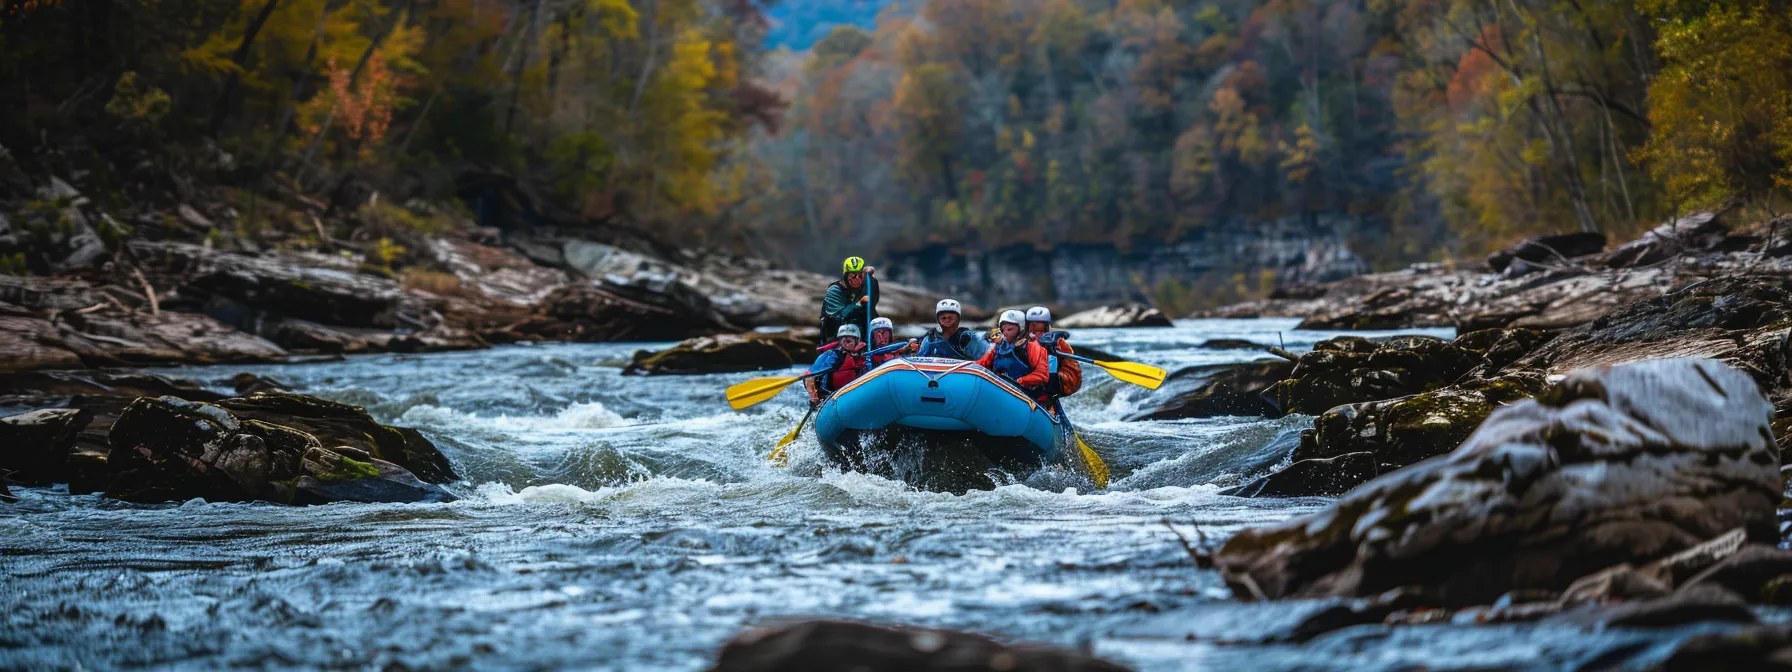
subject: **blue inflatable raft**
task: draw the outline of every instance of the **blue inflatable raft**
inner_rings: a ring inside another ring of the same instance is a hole
[[[1066,463],[1067,432],[1052,414],[1014,385],[971,361],[909,357],[888,362],[840,389],[818,409],[814,424],[816,435],[828,458],[844,468],[900,479],[918,486],[955,491],[1000,485],[1003,478],[1024,479],[1045,465]]]

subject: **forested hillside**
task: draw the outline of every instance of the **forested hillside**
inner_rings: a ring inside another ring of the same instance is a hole
[[[1770,211],[1792,176],[1792,3],[1677,0],[919,0],[879,13],[871,31],[841,24],[803,53],[767,49],[768,6],[798,32],[830,20],[823,4],[730,0],[0,0],[0,190],[15,209],[42,198],[50,176],[79,181],[94,198],[142,199],[150,210],[98,233],[122,236],[198,188],[244,214],[215,235],[226,240],[284,226],[300,244],[313,223],[299,212],[251,205],[255,194],[278,188],[335,213],[414,199],[449,202],[468,173],[514,177],[588,225],[625,224],[654,230],[684,245],[730,248],[819,269],[846,251],[870,255],[931,245],[975,249],[1088,242],[1134,249],[1279,221],[1373,221],[1349,246],[1379,266],[1478,253],[1528,234],[1582,229],[1626,235],[1676,212],[1737,197]],[[43,269],[15,246],[5,253],[12,266]]]
[[[1028,242],[1044,248],[1067,241],[1111,241],[1126,247],[1174,240],[1205,227],[1243,227],[1287,215],[1346,212],[1386,222],[1385,235],[1352,245],[1381,265],[1479,252],[1527,234],[1584,229],[1626,235],[1680,210],[1743,195],[1763,207],[1786,185],[1792,45],[1788,3],[1486,1],[1482,0],[929,0],[915,16],[886,15],[874,31],[838,27],[782,85],[794,104],[784,133],[754,143],[776,181],[746,220],[773,241],[795,241],[800,254],[935,242],[985,248]]]
[[[409,198],[450,199],[456,177],[471,169],[514,174],[590,222],[656,222],[695,236],[709,230],[726,206],[741,199],[738,166],[730,163],[749,127],[776,131],[784,101],[753,80],[767,21],[751,0],[5,0],[0,35],[0,141],[27,174],[78,181],[95,194],[193,199],[193,186],[166,183],[190,172],[253,192],[279,186],[336,210],[353,210],[377,191],[398,202]],[[9,198],[31,198],[31,186],[14,181]],[[283,223],[244,218],[238,232]],[[238,212],[258,210],[240,201]]]

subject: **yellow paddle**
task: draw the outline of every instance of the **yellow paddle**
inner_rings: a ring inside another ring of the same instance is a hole
[[[1072,436],[1083,457],[1094,485],[1099,489],[1107,489],[1109,480],[1109,470],[1104,461],[1087,445],[1076,431],[1064,411],[1060,401],[1054,400],[1058,416]]]
[[[1119,361],[1111,362],[1101,362],[1082,356],[1057,353],[1058,355],[1078,361],[1096,365],[1120,380],[1154,390],[1161,386],[1168,374],[1164,369],[1139,363]]]
[[[778,442],[768,458],[775,466],[784,467],[788,465],[788,456],[786,452],[786,447],[795,441],[803,428],[819,406],[811,408],[795,428]]]
[[[771,399],[788,386],[823,372],[817,372],[793,377],[771,377],[757,378],[730,386],[726,391],[727,401],[734,410],[741,410]]]

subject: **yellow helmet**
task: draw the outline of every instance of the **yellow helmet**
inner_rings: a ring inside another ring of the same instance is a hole
[[[864,259],[860,257],[854,256],[846,259],[843,264],[843,273],[854,273],[863,272],[866,264]]]

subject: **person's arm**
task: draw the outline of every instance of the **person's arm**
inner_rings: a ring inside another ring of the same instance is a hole
[[[987,369],[991,368],[994,362],[995,352],[994,348],[988,348],[976,361],[977,365]]]
[[[823,300],[823,315],[845,323],[846,313],[856,306],[848,301],[848,296],[844,288],[836,284],[828,287]],[[823,336],[832,338],[833,334],[826,334]]]
[[[806,373],[813,373],[830,370],[836,366],[839,355],[835,350],[828,350],[819,354],[816,360]],[[804,380],[805,387],[809,392],[812,401],[819,401],[821,376],[812,376]]]
[[[1029,343],[1026,348],[1026,355],[1032,367],[1032,371],[1022,376],[1015,383],[1024,388],[1031,388],[1040,386],[1047,382],[1050,376],[1049,363],[1049,355],[1044,348],[1036,343]]]
[[[1066,357],[1059,357],[1059,380],[1062,391],[1067,394],[1080,390],[1081,376],[1080,362]],[[1056,343],[1059,351],[1065,354],[1075,354],[1073,349],[1064,339],[1058,339]]]

